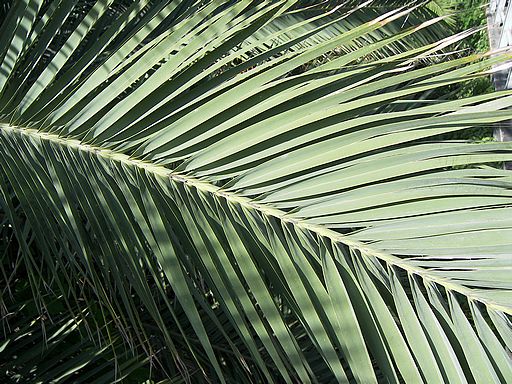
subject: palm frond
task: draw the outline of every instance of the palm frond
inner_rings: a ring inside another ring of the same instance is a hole
[[[101,315],[91,323],[91,329],[101,329],[109,320],[130,348],[150,350],[156,337],[168,350],[167,369],[171,378],[180,372],[187,381],[256,382],[507,382],[512,381],[511,288],[509,247],[511,178],[509,172],[479,164],[512,160],[512,146],[507,143],[476,143],[433,140],[441,134],[511,119],[512,95],[509,91],[427,104],[414,101],[418,94],[481,76],[509,57],[482,54],[426,65],[418,63],[467,35],[462,34],[426,44],[420,38],[413,50],[360,60],[416,34],[440,19],[426,22],[378,41],[369,38],[412,12],[408,7],[390,11],[344,30],[336,24],[354,12],[313,16],[312,24],[299,17],[294,1],[190,1],[136,2],[118,12],[110,12],[116,2],[97,0],[68,34],[60,32],[77,4],[64,2],[54,9],[44,9],[42,0],[18,1],[4,23],[0,87],[0,171],[3,210],[14,226],[21,207],[41,253],[31,274],[41,287],[51,278],[72,309],[85,289],[88,302],[99,304]],[[367,39],[373,43],[346,50],[336,59],[299,73],[293,71],[332,50]],[[22,262],[30,264],[35,256],[24,251]],[[286,18],[285,28],[269,28]],[[34,290],[42,304],[45,296]]]

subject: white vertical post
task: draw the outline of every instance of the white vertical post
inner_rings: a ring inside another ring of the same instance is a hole
[[[510,4],[510,0],[490,0],[487,10],[487,20],[489,41],[490,49],[493,50],[510,46],[512,42],[512,10]],[[495,72],[492,77],[495,89],[498,91],[508,89],[512,89],[512,77],[509,69]],[[494,131],[494,139],[500,141],[512,141],[512,120],[496,124]],[[505,165],[505,169],[512,169],[512,163],[508,161]]]

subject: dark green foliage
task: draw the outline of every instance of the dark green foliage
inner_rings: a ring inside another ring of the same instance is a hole
[[[456,55],[463,55],[487,52],[489,49],[489,44],[487,31],[486,6],[487,2],[484,0],[438,0],[431,3],[436,3],[440,8],[440,14],[453,15],[449,20],[454,33],[460,32],[475,28],[482,27],[459,43],[457,50],[461,51]],[[444,90],[445,94],[435,94],[436,98],[445,99],[456,99],[489,93],[494,90],[490,77],[479,77],[450,87]],[[493,126],[486,127],[477,127],[462,131],[458,131],[444,136],[443,138],[449,140],[458,140],[487,141],[492,140]]]
[[[487,31],[485,27],[487,23],[485,6],[488,1],[480,0],[461,0],[455,1],[451,0],[454,12],[454,25],[457,30],[461,31],[480,26],[485,28],[480,31],[465,39],[462,46],[474,52],[480,52],[487,51],[489,47]]]

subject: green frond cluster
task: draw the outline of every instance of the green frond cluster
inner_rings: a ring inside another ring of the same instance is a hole
[[[263,1],[167,0],[114,1],[18,0],[11,5],[0,30],[0,237],[5,240],[0,267],[5,341],[0,341],[0,378],[14,382],[140,382],[149,378],[157,382],[207,382],[504,383],[512,381],[512,259],[510,255],[512,178],[509,172],[488,165],[512,160],[512,144],[438,140],[442,135],[469,128],[484,127],[512,118],[512,92],[504,91],[453,100],[428,100],[430,92],[486,75],[510,57],[479,54],[451,59],[449,48],[475,31],[450,36],[442,31],[443,17],[421,20],[424,2],[416,2],[384,12],[364,10],[371,3],[325,10],[292,0]]]

